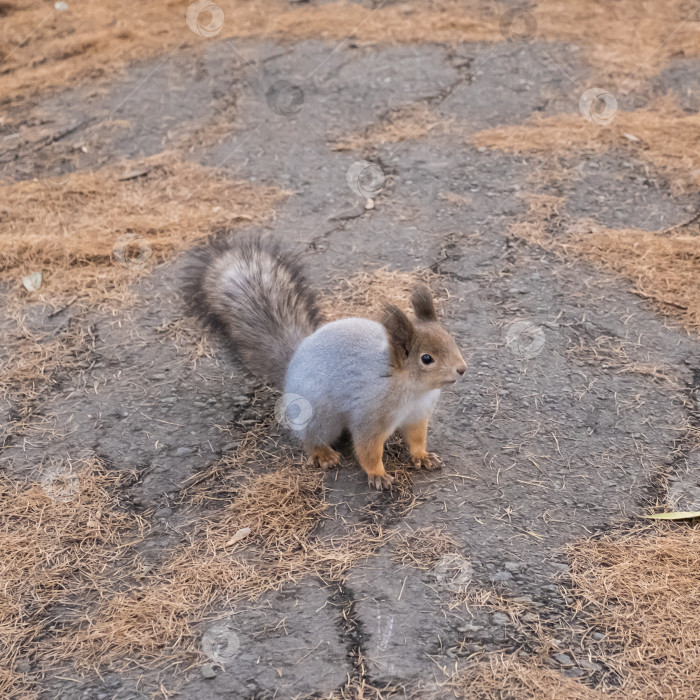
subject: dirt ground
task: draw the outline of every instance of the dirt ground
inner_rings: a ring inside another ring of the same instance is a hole
[[[660,673],[658,687],[621,658],[628,640],[601,610],[621,603],[612,582],[600,609],[587,597],[580,545],[639,532],[642,539],[695,532],[687,522],[654,528],[642,517],[655,510],[700,510],[700,339],[695,324],[700,274],[698,155],[661,165],[631,132],[603,149],[553,144],[551,150],[476,145],[498,127],[517,127],[543,117],[581,118],[595,138],[609,127],[587,120],[579,101],[603,76],[620,112],[641,112],[671,98],[684,118],[695,118],[700,104],[700,59],[680,51],[649,70],[604,74],[589,37],[537,32],[538,22],[515,38],[503,30],[509,7],[499,5],[494,35],[403,39],[363,36],[358,22],[332,34],[273,36],[263,31],[192,37],[160,51],[40,90],[30,83],[0,107],[0,236],[6,236],[0,315],[3,377],[0,420],[4,548],[39,552],[13,580],[3,623],[3,698],[195,698],[696,697],[690,677]],[[387,448],[387,463],[398,485],[391,493],[372,492],[346,444],[341,468],[318,475],[274,416],[275,398],[186,312],[180,277],[188,249],[223,228],[270,231],[301,252],[330,317],[352,313],[427,278],[470,367],[463,383],[442,395],[428,442],[445,463],[441,472],[412,472],[398,437]],[[620,258],[586,248],[581,236],[620,230],[658,235],[688,250],[675,258],[689,281],[660,293],[658,279],[621,262],[645,258],[634,245]],[[134,235],[143,259],[118,254],[118,238]],[[320,10],[335,3],[285,3],[285,12]],[[547,219],[530,205],[541,195],[555,199]],[[42,286],[28,292],[21,278],[42,271]],[[63,242],[60,255],[45,246],[48,231]],[[699,6],[687,3],[688,22],[697,27]],[[402,14],[397,3],[377,3],[379,11]],[[698,577],[675,596],[698,594]],[[213,182],[230,182],[237,188],[211,190]],[[129,223],[119,221],[137,194]],[[687,563],[700,564],[697,543]]]

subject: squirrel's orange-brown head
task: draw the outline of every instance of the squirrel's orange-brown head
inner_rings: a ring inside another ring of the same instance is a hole
[[[403,373],[427,390],[447,387],[457,381],[466,372],[466,364],[452,336],[439,324],[430,290],[422,284],[414,290],[411,300],[416,320],[412,320],[395,306],[387,305],[383,322],[389,338],[391,364],[394,369]]]

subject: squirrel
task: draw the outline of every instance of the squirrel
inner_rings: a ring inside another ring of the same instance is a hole
[[[346,429],[350,432],[358,461],[368,477],[369,485],[379,490],[390,489],[393,479],[383,468],[383,445],[397,428],[407,443],[414,467],[432,470],[440,467],[439,457],[426,451],[428,423],[442,388],[453,384],[466,372],[466,364],[452,336],[439,324],[430,289],[424,285],[417,286],[412,293],[413,320],[395,306],[386,304],[382,322],[354,317],[323,323],[315,294],[304,275],[298,256],[286,251],[276,239],[266,235],[225,236],[211,242],[192,255],[188,269],[188,299],[197,313],[223,332],[249,371],[284,393],[278,404],[282,419],[298,436],[311,464],[326,469],[338,464],[341,456],[332,446]]]

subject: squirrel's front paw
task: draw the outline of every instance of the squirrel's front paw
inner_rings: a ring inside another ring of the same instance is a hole
[[[416,454],[412,455],[412,463],[415,469],[419,469],[424,468],[430,471],[440,469],[442,465],[440,458],[434,453],[423,452],[425,453]]]
[[[384,489],[391,490],[393,481],[393,477],[388,474],[384,473],[383,475],[368,475],[368,482],[371,487],[375,488],[380,491]]]

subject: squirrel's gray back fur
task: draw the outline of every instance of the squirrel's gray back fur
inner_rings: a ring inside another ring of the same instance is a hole
[[[188,300],[202,317],[224,332],[247,367],[257,376],[276,387],[282,388],[288,364],[301,342],[316,330],[320,322],[316,298],[305,277],[296,255],[289,253],[272,237],[261,235],[234,236],[229,234],[214,241],[193,254],[188,265]]]
[[[388,415],[393,416],[390,433],[407,419],[418,420],[433,407],[439,395],[439,390],[413,393],[410,389],[390,391],[392,382],[389,353],[389,342],[385,327],[376,321],[360,318],[346,318],[325,324],[300,344],[288,367],[284,394],[292,406],[287,410],[291,412],[296,401],[302,420],[296,421],[291,416],[287,423],[300,439],[311,444],[332,444],[343,430],[370,432]],[[418,409],[419,415],[412,416],[412,409]]]
[[[285,395],[293,401],[301,399],[302,416],[309,418],[297,425],[290,421],[290,426],[300,440],[321,444],[331,444],[345,428],[352,428],[360,419],[374,423],[389,388],[389,357],[387,335],[382,325],[372,320],[357,318],[347,318],[325,324],[303,341],[291,360],[286,376]],[[289,414],[295,410],[293,406],[286,409]]]

